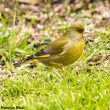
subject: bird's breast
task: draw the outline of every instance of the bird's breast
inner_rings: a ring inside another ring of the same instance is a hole
[[[66,50],[64,54],[62,59],[64,59],[63,64],[63,65],[67,65],[72,63],[76,61],[81,55],[84,49],[84,41],[78,42],[72,42],[72,41],[66,45],[64,50]]]

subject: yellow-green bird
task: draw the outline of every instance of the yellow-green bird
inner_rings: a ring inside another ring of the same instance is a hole
[[[52,66],[53,65],[57,66],[58,65],[63,65],[65,66],[71,64],[77,60],[81,55],[84,49],[85,41],[83,35],[84,29],[85,29],[83,24],[81,23],[74,23],[73,25],[69,27],[66,33],[65,33],[57,39],[44,48],[30,56],[24,59],[23,60],[16,63],[13,65],[17,66],[22,65],[20,64],[30,62],[33,63],[31,62],[37,63],[35,62],[39,63],[37,62],[43,63],[43,64]]]

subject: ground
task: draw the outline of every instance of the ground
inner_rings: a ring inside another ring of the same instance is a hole
[[[0,103],[1,109],[13,109],[21,107],[21,109],[30,110],[110,110],[110,13],[110,5],[109,1],[90,1],[84,0],[87,2],[77,0],[69,2],[65,1],[63,2],[59,2],[56,0],[56,2],[41,2],[37,5],[31,4],[27,4],[19,2],[5,1],[1,0],[0,7]],[[69,26],[76,21],[81,21],[85,24],[86,30],[89,32],[85,34],[86,40],[86,46],[83,54],[74,64],[61,68],[56,69],[39,63],[36,67],[22,65],[16,68],[13,66],[13,62],[20,60],[25,57],[30,55],[39,50],[34,46],[40,42],[56,39],[58,35],[64,33]]]

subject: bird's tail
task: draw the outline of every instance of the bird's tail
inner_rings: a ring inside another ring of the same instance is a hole
[[[27,64],[34,63],[38,63],[40,61],[38,59],[45,56],[45,48],[43,49],[39,50],[41,51],[36,52],[33,54],[25,58],[14,63],[14,66],[17,67],[18,67],[22,64]]]
[[[37,59],[30,59],[27,58],[20,60],[14,63],[13,65],[16,67],[18,67],[22,65],[23,64],[36,64],[40,61]]]

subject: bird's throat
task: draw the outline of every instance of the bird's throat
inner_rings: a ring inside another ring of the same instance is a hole
[[[76,42],[80,42],[81,41],[81,37],[82,35],[76,32],[70,32],[70,36],[73,41]]]

